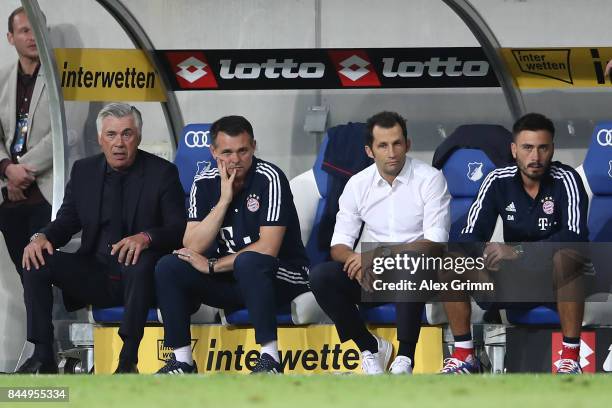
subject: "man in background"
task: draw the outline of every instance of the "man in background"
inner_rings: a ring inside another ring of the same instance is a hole
[[[18,61],[0,70],[0,178],[2,182],[2,195],[0,207],[0,229],[3,233],[10,257],[20,275],[23,250],[32,234],[48,223],[51,217],[52,185],[52,146],[47,89],[40,68],[39,56],[32,28],[24,9],[20,6],[9,15],[7,39],[17,52]]]

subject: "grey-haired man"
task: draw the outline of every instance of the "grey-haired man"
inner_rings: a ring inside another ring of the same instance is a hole
[[[34,355],[19,368],[20,373],[51,373],[57,371],[52,347],[53,329],[51,316],[52,300],[51,285],[62,288],[66,308],[72,311],[89,304],[100,307],[125,306],[125,313],[119,331],[123,344],[116,373],[136,372],[138,348],[143,335],[148,309],[154,302],[154,288],[153,275],[156,262],[164,254],[180,246],[186,223],[183,193],[176,167],[171,163],[138,149],[141,139],[142,120],[139,110],[127,104],[115,103],[103,107],[97,118],[98,140],[103,153],[75,162],[65,192],[64,200],[55,220],[31,237],[31,243],[24,249],[23,262],[24,295],[27,313],[27,339],[36,345]],[[78,231],[82,231],[81,246],[76,254],[63,253],[55,250],[65,245]]]

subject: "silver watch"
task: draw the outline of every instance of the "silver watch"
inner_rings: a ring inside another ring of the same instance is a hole
[[[29,242],[31,242],[41,237],[45,237],[45,234],[38,232],[36,233],[35,233],[30,237]]]

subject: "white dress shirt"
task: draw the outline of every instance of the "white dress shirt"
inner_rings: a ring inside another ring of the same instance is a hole
[[[368,234],[368,242],[407,243],[422,239],[438,242],[447,242],[450,228],[450,198],[445,179],[442,172],[417,159],[407,157],[404,166],[391,185],[381,177],[375,163],[350,178],[339,200],[339,210],[337,214],[335,227],[331,245],[343,244],[352,248],[359,235],[360,229],[363,221]]]

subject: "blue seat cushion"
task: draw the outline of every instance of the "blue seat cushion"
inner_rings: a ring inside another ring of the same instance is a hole
[[[189,194],[195,175],[203,173],[207,169],[216,167],[216,163],[210,151],[210,144],[212,140],[210,133],[210,124],[188,124],[183,129],[178,145],[176,155],[174,162],[178,169],[179,173],[179,177],[185,194]]]
[[[246,309],[240,309],[226,314],[226,319],[229,324],[234,325],[251,325],[251,323],[248,310]],[[291,315],[290,305],[288,304],[278,309],[277,315],[277,324],[282,325],[293,325],[293,321]]]
[[[591,202],[588,218],[589,238],[590,242],[612,242],[612,196],[593,196]],[[609,183],[612,184],[612,178]]]
[[[92,313],[93,319],[98,323],[118,323],[122,322],[124,314],[124,307],[112,307],[110,308],[93,308]],[[148,310],[147,319],[147,323],[160,323],[158,318],[157,309],[152,308]]]
[[[456,242],[461,234],[461,230],[466,226],[467,222],[467,218],[468,212],[473,202],[473,198],[469,197],[461,197],[459,198],[451,198],[450,204],[451,222],[451,227],[449,233],[449,242]]]
[[[363,305],[360,308],[360,313],[363,319],[366,323],[375,324],[395,325],[397,320],[396,315],[396,308],[394,303],[387,303],[374,306]],[[421,322],[425,324],[429,324],[425,311],[424,309]]]
[[[455,151],[444,164],[442,168],[443,174],[446,179],[449,192],[452,197],[475,197],[478,193],[481,184],[490,171],[495,170],[495,166],[485,153],[481,150],[475,149],[462,148]]]
[[[531,309],[506,309],[506,315],[509,322],[513,324],[522,325],[553,325],[557,326],[560,325],[559,315],[558,315],[557,311],[547,306],[538,306]]]
[[[610,141],[612,137],[612,122],[603,122],[597,124],[593,132],[592,137],[583,165],[584,170],[591,190],[594,195],[603,196],[612,196],[612,141]]]

